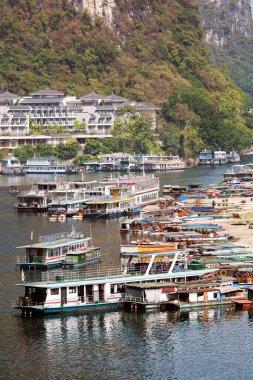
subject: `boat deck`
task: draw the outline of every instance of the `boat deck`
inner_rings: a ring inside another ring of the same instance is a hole
[[[121,269],[119,268],[115,268],[102,271],[94,271],[97,273],[88,273],[84,270],[72,271],[64,271],[64,274],[62,271],[51,273],[53,272],[48,272],[42,273],[42,281],[37,282],[22,283],[17,285],[23,286],[40,287],[43,285],[46,287],[51,286],[63,287],[66,286],[66,283],[77,284],[75,285],[85,284],[87,285],[97,283],[95,284],[110,283],[125,283],[143,281],[148,281],[170,279],[182,278],[182,276],[186,278],[191,277],[202,276],[209,273],[217,271],[217,269],[189,270],[184,271],[180,271],[150,274],[147,275],[140,272],[131,274],[122,274]]]

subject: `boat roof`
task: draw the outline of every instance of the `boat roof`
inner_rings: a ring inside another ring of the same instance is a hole
[[[69,286],[89,285],[96,284],[104,284],[108,283],[112,284],[133,282],[133,280],[138,281],[148,281],[172,278],[192,277],[201,276],[212,273],[219,269],[202,269],[200,270],[195,270],[181,271],[169,273],[142,275],[139,276],[126,274],[126,275],[121,274],[121,275],[98,277],[89,278],[83,279],[72,279],[60,282],[55,280],[53,281],[37,282],[21,283],[15,285],[19,286],[31,287],[40,288],[57,288]],[[170,283],[172,287],[174,283]],[[74,278],[74,272],[72,276]]]
[[[109,199],[93,200],[86,202],[86,204],[111,204],[116,203],[120,201],[122,202],[123,201],[130,201],[136,199],[133,197],[125,197],[127,198],[121,197],[123,198],[119,197],[121,198]]]
[[[83,249],[80,251],[67,252],[66,255],[67,256],[75,256],[82,255],[82,254],[90,252],[92,250],[100,249],[100,247],[92,246],[93,247],[88,247],[84,249]]]
[[[173,283],[169,282],[157,283],[133,283],[128,285],[128,287],[140,288],[143,289],[164,288],[174,288],[183,290],[187,288],[187,289],[191,289],[202,288],[203,286],[203,289],[207,288],[216,287],[220,287],[222,283],[230,283],[233,281],[231,280],[226,281],[228,280],[223,281],[223,278],[220,282],[217,278],[216,281],[212,282],[213,281],[208,281],[204,282],[203,280],[197,281],[193,283],[186,282],[182,283]]]
[[[43,242],[39,243],[31,244],[17,247],[18,249],[23,248],[42,248],[46,249],[47,248],[51,248],[51,249],[74,244],[90,240],[92,239],[89,237],[83,237],[85,238],[81,238],[77,239],[77,238],[71,240],[70,238],[60,239],[56,241]]]
[[[145,257],[152,257],[154,254],[159,257],[168,256],[174,256],[178,253],[179,254],[188,254],[188,251],[184,250],[180,251],[177,250],[157,251],[154,249],[154,251],[142,252],[122,252],[121,255],[124,256],[131,256],[144,258]],[[148,248],[148,245],[147,246]]]

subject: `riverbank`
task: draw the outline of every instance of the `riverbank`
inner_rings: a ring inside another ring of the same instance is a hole
[[[222,214],[227,214],[229,218],[227,219],[218,219],[217,224],[221,225],[223,230],[227,233],[233,236],[233,240],[241,245],[253,250],[253,237],[252,239],[253,231],[253,203],[251,199],[252,198],[233,197],[225,200],[217,198],[216,200],[210,199],[202,203],[204,204],[202,205],[211,206],[213,201],[215,201],[218,208],[224,211]],[[212,223],[213,219],[208,220],[206,218],[204,222]]]

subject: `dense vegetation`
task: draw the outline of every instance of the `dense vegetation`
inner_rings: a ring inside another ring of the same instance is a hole
[[[85,13],[78,10],[67,0],[0,0],[0,82],[2,88],[22,94],[47,86],[64,91],[69,94],[80,95],[89,91],[96,91],[107,94],[113,91],[120,95],[139,101],[149,101],[162,108],[158,123],[158,136],[162,142],[162,147],[165,151],[174,153],[179,152],[188,157],[194,156],[202,147],[219,148],[244,148],[253,142],[253,134],[251,128],[252,122],[250,117],[245,118],[241,112],[245,107],[247,100],[243,93],[235,86],[228,76],[217,69],[209,61],[209,53],[203,42],[203,32],[201,28],[198,8],[193,0],[118,0],[119,11],[115,22],[116,26],[115,31],[106,26],[100,18],[93,20]],[[143,130],[145,137],[143,144],[140,137],[138,144],[127,149],[144,151],[157,149],[151,139]],[[141,122],[134,133],[144,127]],[[119,135],[119,144],[122,148],[122,139]],[[124,127],[116,125],[118,132]]]
[[[26,162],[29,158],[36,157],[58,157],[58,159],[63,161],[70,160],[76,157],[81,148],[79,143],[73,138],[71,138],[65,143],[60,143],[55,146],[45,143],[40,143],[35,146],[29,145],[24,145],[16,149],[15,150],[15,156],[20,159],[22,163]]]

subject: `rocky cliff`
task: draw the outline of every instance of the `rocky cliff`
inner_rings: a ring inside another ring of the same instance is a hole
[[[252,76],[253,67],[253,0],[197,0],[199,4],[202,20],[202,25],[206,32],[206,41],[213,54],[213,59],[217,62],[224,64],[228,67],[230,73],[238,85],[253,97],[253,74]]]
[[[84,10],[88,11],[93,17],[103,17],[107,24],[112,25],[113,19],[113,14],[114,10],[117,5],[117,1],[115,0],[73,0],[74,5],[78,8]]]
[[[231,41],[235,37],[240,36],[248,38],[252,35],[252,17],[250,0],[198,0],[202,17],[202,24],[206,31],[206,41],[214,48],[224,48],[224,46],[229,46]]]
[[[199,6],[202,22],[202,26],[205,31],[205,40],[212,53],[213,60],[219,63],[225,64],[233,78],[240,87],[253,96],[253,20],[253,0],[196,0]],[[78,7],[89,12],[92,17],[102,17],[105,21],[121,38],[121,44],[129,33],[129,26],[145,16],[147,21],[149,20],[149,12],[154,12],[155,3],[161,3],[156,1],[108,0],[73,0],[76,7]],[[187,2],[182,2],[185,7],[188,7]],[[166,1],[162,1],[163,5],[166,6]]]

